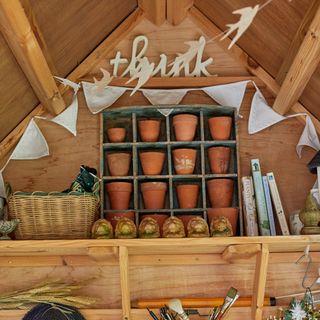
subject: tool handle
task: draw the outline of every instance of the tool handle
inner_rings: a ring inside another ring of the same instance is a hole
[[[181,298],[181,302],[184,308],[212,308],[216,306],[222,305],[224,301],[224,298]],[[142,309],[148,308],[156,308],[158,309],[169,303],[170,298],[158,299],[138,300],[133,306]],[[250,307],[252,302],[252,297],[239,297],[237,301],[232,305],[235,307]],[[275,298],[271,297],[265,297],[264,302],[264,306],[276,306]]]

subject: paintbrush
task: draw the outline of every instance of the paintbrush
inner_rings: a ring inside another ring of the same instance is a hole
[[[155,320],[160,320],[158,318],[153,311],[151,311],[148,307],[147,309],[151,317]]]
[[[185,320],[189,320],[189,318],[187,314],[186,313],[183,308],[180,300],[178,299],[171,299],[168,304],[168,307],[172,310],[174,311],[179,315],[180,319]]]
[[[214,320],[220,320],[228,307],[229,307],[230,304],[234,302],[235,298],[236,297],[238,292],[236,288],[231,287],[228,291],[223,304],[220,311],[214,318]]]
[[[239,295],[238,293],[230,304],[229,304],[221,315],[221,317],[219,319],[221,318],[222,319],[227,313],[234,303],[239,297]]]

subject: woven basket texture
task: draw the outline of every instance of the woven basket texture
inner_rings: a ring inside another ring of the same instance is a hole
[[[68,193],[46,193],[40,192],[32,193],[16,192],[11,194],[8,200],[9,218],[21,219],[15,231],[15,238],[24,240],[43,239],[81,239],[90,238],[91,234],[91,226],[97,218],[99,203],[99,197],[90,193],[80,193],[76,192]]]

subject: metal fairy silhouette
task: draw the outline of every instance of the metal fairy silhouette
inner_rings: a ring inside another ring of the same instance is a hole
[[[222,40],[226,38],[236,30],[236,34],[229,46],[228,49],[230,49],[238,40],[242,35],[248,28],[249,27],[260,8],[260,5],[257,5],[253,7],[246,7],[236,10],[231,13],[236,14],[237,14],[241,16],[238,22],[233,24],[227,24],[226,26],[229,28],[226,33],[221,39]]]

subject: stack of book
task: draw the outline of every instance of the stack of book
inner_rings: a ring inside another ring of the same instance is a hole
[[[244,216],[245,227],[247,236],[256,236],[260,235],[264,236],[277,235],[276,231],[274,214],[277,218],[282,235],[290,235],[288,226],[279,193],[274,175],[272,172],[266,174],[266,176],[262,176],[260,164],[258,159],[253,159],[251,162],[252,176],[246,176],[242,177],[242,186]]]

